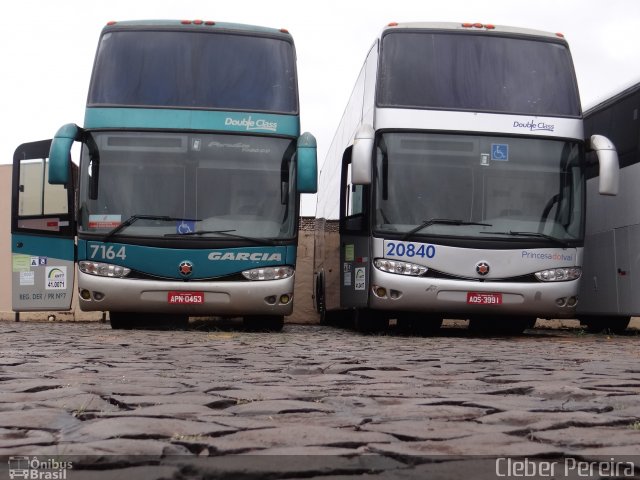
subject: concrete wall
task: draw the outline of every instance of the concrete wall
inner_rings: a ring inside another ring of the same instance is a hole
[[[312,218],[305,218],[302,223],[299,235],[299,244],[294,297],[294,314],[286,319],[290,322],[301,323],[316,323],[318,319],[314,311],[311,297],[313,268],[313,227],[314,223]],[[14,320],[15,316],[11,309],[11,236],[10,232],[11,194],[11,185],[12,165],[0,165],[0,214],[3,218],[0,228],[0,320]],[[20,320],[39,319],[46,319],[51,315],[60,320],[102,320],[102,314],[95,312],[83,312],[78,309],[74,291],[73,311],[69,312],[43,312],[21,313]]]

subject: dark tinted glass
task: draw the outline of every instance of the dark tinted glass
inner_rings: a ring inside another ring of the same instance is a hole
[[[238,35],[165,31],[125,31],[108,33],[102,36],[97,54],[88,101],[89,106],[113,105],[190,108],[297,113],[297,86],[293,47],[291,43],[273,38]]]
[[[379,106],[400,107],[432,108],[556,116],[580,116],[580,107],[572,62],[567,46],[560,43],[485,35],[399,32],[386,35],[383,41],[378,100]]]

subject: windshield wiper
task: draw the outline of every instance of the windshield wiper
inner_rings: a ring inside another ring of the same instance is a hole
[[[190,219],[178,218],[167,216],[145,215],[133,215],[111,230],[104,236],[102,241],[105,242],[115,235],[121,231],[134,223],[139,220],[148,220],[165,221],[169,222],[174,221],[190,221],[194,222],[200,220]]]
[[[432,219],[423,222],[410,230],[403,235],[402,240],[406,240],[407,239],[416,233],[432,225],[445,225],[464,226],[469,225],[488,226],[492,226],[492,224],[476,222],[471,222],[455,219]]]
[[[250,241],[257,244],[262,245],[260,244],[276,245],[276,242],[270,239],[264,238],[249,237],[237,234],[231,233],[237,231],[232,229],[230,230],[199,230],[191,232],[181,233],[173,233],[163,235],[166,237],[201,236],[200,235],[212,234],[216,234],[239,239]]]
[[[515,236],[532,237],[536,237],[545,239],[562,246],[566,248],[570,248],[571,244],[566,241],[553,236],[538,232],[507,231],[482,231],[478,233],[485,234],[497,234]]]

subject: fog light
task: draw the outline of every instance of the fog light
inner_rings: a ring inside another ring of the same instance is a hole
[[[390,297],[393,299],[398,299],[403,294],[399,291],[395,290],[390,290]]]
[[[265,300],[268,304],[273,305],[276,303],[276,296],[268,296],[270,297],[266,297]]]
[[[83,289],[82,291],[81,289],[80,295],[83,300],[90,300],[91,296],[91,294],[89,290]]]
[[[559,298],[555,301],[558,306],[560,307],[564,307],[566,304],[566,298],[562,297],[564,298]]]
[[[281,295],[279,300],[280,302],[280,304],[287,304],[290,302],[291,298],[288,294],[284,294],[282,295]]]
[[[377,286],[379,287],[374,287],[373,290],[375,295],[380,298],[384,298],[387,296],[387,292],[385,288],[383,287],[381,287]]]
[[[578,298],[576,296],[572,296],[567,299],[567,303],[566,303],[568,307],[572,307],[576,306],[578,302]]]
[[[93,292],[93,298],[97,301],[101,301],[104,297],[105,295],[101,292]]]

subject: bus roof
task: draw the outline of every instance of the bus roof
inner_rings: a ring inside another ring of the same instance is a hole
[[[545,31],[501,25],[477,23],[432,22],[404,22],[402,23],[392,22],[383,28],[382,34],[394,29],[414,29],[437,30],[466,31],[487,31],[530,36],[545,37],[564,40],[564,35],[560,33],[553,33]]]
[[[605,109],[619,101],[639,91],[640,91],[640,79],[637,79],[629,86],[624,87],[616,92],[608,95],[605,99],[594,105],[584,110],[584,116],[586,117]]]
[[[259,33],[285,37],[291,40],[291,36],[287,29],[280,29],[251,25],[235,23],[229,23],[206,20],[199,20],[140,20],[118,21],[110,21],[103,29],[103,33],[115,29],[125,28],[129,27],[133,28],[146,27],[171,28],[183,28],[192,30],[205,28],[210,29],[232,31],[244,33]]]

